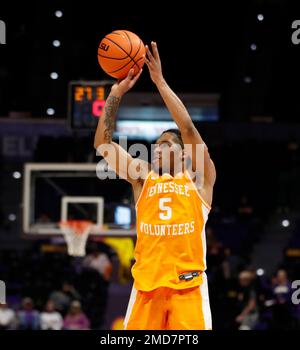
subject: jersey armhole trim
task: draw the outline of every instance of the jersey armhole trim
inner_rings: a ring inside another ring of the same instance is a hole
[[[187,169],[186,172],[186,173],[194,188],[201,201],[209,211],[211,210],[211,206],[206,202],[200,194],[199,191],[196,186],[194,182],[191,178],[190,174],[189,173]]]
[[[147,182],[149,178],[151,173],[152,173],[152,169],[147,175],[144,181],[141,192],[139,196],[135,205],[135,209],[137,210],[137,207],[141,197],[142,197],[143,194],[146,186],[146,182]]]

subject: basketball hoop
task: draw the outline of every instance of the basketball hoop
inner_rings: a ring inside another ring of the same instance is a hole
[[[71,256],[85,256],[86,252],[85,250],[87,239],[93,224],[91,221],[83,220],[66,220],[68,221],[63,221],[59,223],[61,229],[66,241],[68,249],[68,254]]]

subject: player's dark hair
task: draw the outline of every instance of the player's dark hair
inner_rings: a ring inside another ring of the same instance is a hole
[[[163,131],[161,135],[163,135],[165,133],[171,133],[175,135],[177,140],[183,150],[184,146],[184,143],[183,142],[181,133],[179,129],[171,128],[172,129],[168,129],[164,131]]]

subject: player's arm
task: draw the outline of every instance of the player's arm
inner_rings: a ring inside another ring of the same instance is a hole
[[[191,149],[192,167],[193,171],[196,171],[196,164],[197,160],[195,156],[196,154],[196,145],[203,145],[204,149],[204,182],[208,185],[213,185],[215,181],[216,175],[214,164],[210,157],[207,146],[196,128],[186,108],[180,99],[167,84],[162,73],[161,63],[156,43],[152,42],[151,44],[152,48],[152,54],[148,46],[146,47],[147,57],[145,61],[149,69],[151,78],[157,87],[161,96],[178,127],[181,133],[184,144],[192,144]]]
[[[99,120],[94,139],[94,146],[97,150],[105,159],[110,167],[121,177],[125,179],[133,185],[138,180],[131,177],[128,168],[136,165],[137,169],[143,171],[148,171],[148,163],[142,160],[132,158],[132,156],[116,143],[112,141],[113,131],[114,133],[116,115],[123,95],[133,87],[141,74],[142,70],[135,76],[133,76],[133,68],[128,72],[128,76],[124,79],[115,83],[112,87],[109,95],[106,100],[102,115]],[[138,168],[142,166],[142,170]]]

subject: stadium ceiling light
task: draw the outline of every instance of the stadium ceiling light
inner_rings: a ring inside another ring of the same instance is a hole
[[[289,227],[290,225],[290,221],[286,219],[284,220],[282,220],[282,226],[285,227]]]
[[[56,12],[55,10],[55,15],[57,18],[61,18],[63,16],[63,12],[61,10],[57,10]]]
[[[250,84],[252,82],[252,78],[249,76],[245,76],[244,78],[244,82],[248,84]]]
[[[56,72],[51,72],[50,76],[52,80],[53,79],[54,80],[58,79],[58,73]]]
[[[258,14],[257,17],[258,21],[263,21],[264,19],[264,15],[262,14]]]
[[[55,110],[52,108],[48,108],[46,112],[48,116],[49,115],[54,115],[55,114]]]
[[[8,220],[11,221],[15,221],[16,219],[16,215],[12,213],[10,215],[9,213]]]
[[[18,171],[14,171],[12,175],[14,179],[20,179],[21,177],[21,173]]]
[[[260,269],[257,269],[256,274],[259,276],[265,275],[264,274],[265,271],[261,268],[258,268]]]
[[[54,40],[52,43],[53,46],[55,47],[59,47],[61,44],[62,43],[58,40]]]

